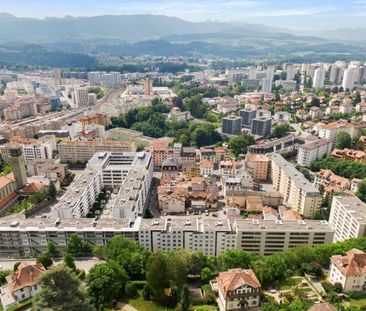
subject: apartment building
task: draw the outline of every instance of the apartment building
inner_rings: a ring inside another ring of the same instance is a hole
[[[364,151],[349,149],[345,148],[347,149],[334,149],[331,155],[335,158],[345,159],[354,161],[366,163],[366,154]]]
[[[333,198],[329,221],[331,227],[334,231],[334,242],[342,241],[347,240],[353,238],[357,238],[366,236],[366,204],[356,197],[350,196],[351,197],[334,196]]]
[[[42,176],[46,177],[51,180],[57,180],[62,181],[66,175],[67,171],[67,166],[64,164],[57,163],[52,159],[34,159],[27,167],[28,174],[31,176]]]
[[[342,132],[346,132],[350,134],[352,136],[356,136],[360,134],[360,127],[357,125],[338,122],[334,122],[326,124],[320,123],[319,123],[314,126],[315,131],[318,133],[319,138],[325,139],[331,141],[333,145],[335,144],[338,133]]]
[[[80,161],[84,162],[89,161],[93,157],[95,153],[100,152],[132,152],[136,150],[136,145],[132,142],[105,141],[62,141],[58,146],[59,155],[61,163],[69,162],[73,162]]]
[[[324,186],[324,192],[331,196],[334,194],[341,194],[350,189],[350,181],[346,178],[339,176],[335,174],[330,170],[325,169],[321,169],[319,172],[315,173],[315,177],[314,182],[315,187],[319,188],[321,185]]]
[[[251,154],[247,153],[245,159],[245,164],[246,168],[252,176],[254,181],[265,181],[268,179],[270,163],[271,160],[268,156],[260,154]]]
[[[321,194],[296,168],[279,154],[272,155],[272,178],[274,189],[280,193],[283,196],[285,204],[295,211],[306,217],[310,217],[319,209],[321,202]]]
[[[75,91],[74,96],[75,100],[75,104],[79,107],[87,106],[89,104],[88,89],[86,88],[77,88]]]
[[[248,153],[255,154],[272,154],[284,152],[290,152],[295,150],[298,146],[299,145],[304,143],[304,140],[296,136],[292,135],[288,135],[288,136],[278,139],[266,142],[261,144],[249,146],[248,149]]]
[[[237,249],[242,249],[263,256],[267,256],[277,252],[281,252],[302,245],[315,245],[324,244],[332,242],[334,234],[327,221],[305,220],[300,220],[296,221],[291,220],[287,221],[283,220],[256,220],[238,219],[234,222],[233,227],[237,235]]]
[[[193,251],[200,251],[207,255],[216,256],[230,249],[236,249],[236,234],[231,230],[231,226],[228,220],[220,220],[196,218],[195,217],[174,217],[155,219],[142,219],[140,224],[139,233],[139,242],[147,249],[151,251],[155,251],[159,250],[164,252],[179,248],[189,249]]]
[[[101,125],[105,127],[109,124],[109,119],[107,115],[102,113],[92,113],[94,114],[85,115],[79,118],[79,120],[78,120],[81,124],[83,130],[85,129],[87,125],[96,124]]]
[[[320,139],[301,145],[299,145],[298,148],[297,162],[299,165],[309,167],[311,162],[318,159],[321,159],[322,157],[330,155],[330,154],[332,150],[332,143],[328,140],[324,139]]]

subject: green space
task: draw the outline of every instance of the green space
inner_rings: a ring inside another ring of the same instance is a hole
[[[159,304],[154,301],[150,300],[144,300],[142,296],[142,291],[138,291],[138,297],[136,298],[130,298],[125,301],[127,303],[135,308],[139,311],[166,311],[175,310],[174,308],[170,308]]]
[[[366,294],[362,294],[364,295],[351,295],[351,297],[349,303],[350,307],[365,308],[366,308]]]

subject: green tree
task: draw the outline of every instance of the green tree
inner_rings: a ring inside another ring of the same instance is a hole
[[[209,283],[209,282],[212,278],[214,274],[212,270],[208,267],[206,267],[202,269],[201,274],[201,280],[203,284],[205,284]]]
[[[91,248],[89,244],[86,240],[81,239],[76,233],[75,233],[70,236],[70,237],[67,243],[66,253],[70,254],[75,257],[80,256],[89,256],[91,253]]]
[[[356,195],[361,201],[366,202],[366,179],[362,179],[358,184],[357,191]]]
[[[150,291],[153,298],[159,301],[162,301],[164,297],[164,289],[169,287],[169,280],[168,267],[166,259],[162,253],[158,251],[151,254],[148,259],[146,275],[146,283]]]
[[[183,249],[175,250],[171,254],[168,265],[170,277],[172,282],[172,286],[178,289],[178,293],[180,294],[186,281],[187,277],[189,273],[191,253],[190,251]]]
[[[356,92],[355,96],[353,100],[353,104],[355,105],[361,102],[361,95],[359,91],[356,91]]]
[[[55,186],[53,182],[51,181],[48,187],[47,194],[47,196],[51,199],[55,199],[57,194],[57,191]]]
[[[225,252],[220,255],[218,259],[219,263],[220,271],[223,271],[234,268],[249,268],[252,262],[255,258],[253,254],[240,249],[240,250],[233,249]]]
[[[251,136],[242,135],[238,135],[230,139],[228,145],[230,149],[237,158],[240,154],[245,154],[247,151],[247,147],[253,144],[254,144],[254,138]]]
[[[336,137],[336,148],[338,149],[351,148],[352,139],[351,138],[350,134],[346,132],[339,132]]]
[[[47,254],[40,255],[42,256],[37,257],[36,262],[39,263],[41,263],[47,270],[53,263],[53,262],[49,254],[45,253]]]
[[[116,262],[124,268],[127,273],[129,278],[133,280],[141,280],[145,278],[145,271],[148,255],[148,253],[145,248],[138,243],[138,242],[127,239],[121,236],[115,236],[107,242],[107,258]]]
[[[278,124],[273,128],[272,137],[279,138],[281,138],[287,135],[289,131],[289,125],[287,124]]]
[[[66,267],[70,268],[71,270],[76,271],[75,259],[74,258],[71,254],[66,254],[63,259],[63,261]]]
[[[50,255],[51,257],[55,257],[59,255],[59,252],[55,245],[52,241],[48,241],[47,246],[47,248],[46,253]]]
[[[117,300],[122,297],[123,293],[124,286],[126,285],[127,279],[126,272],[120,266],[113,262],[108,262],[93,266],[90,270],[87,276],[86,280],[87,288],[87,292],[91,302],[95,306],[104,305],[110,302],[115,299]]]
[[[51,268],[46,272],[42,274],[39,280],[40,291],[34,298],[32,308],[33,311],[62,311],[66,310],[75,311],[93,311],[95,310],[87,301],[86,295],[81,288],[81,284],[77,279],[74,273],[68,268],[62,265],[58,265]]]

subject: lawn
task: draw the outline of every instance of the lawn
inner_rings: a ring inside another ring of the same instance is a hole
[[[175,310],[160,305],[153,301],[150,301],[144,300],[142,296],[141,295],[141,291],[139,291],[140,296],[138,298],[132,299],[128,299],[126,302],[135,308],[139,311],[166,311]]]
[[[360,296],[353,298],[350,299],[350,306],[353,307],[357,307],[359,308],[363,306],[366,306],[366,295],[360,295]]]
[[[279,282],[277,282],[279,283],[275,286],[281,290],[285,290],[292,289],[296,286],[300,284],[302,280],[301,278],[287,278],[289,279],[285,279]]]

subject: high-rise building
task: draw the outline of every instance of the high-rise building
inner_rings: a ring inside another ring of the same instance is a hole
[[[222,119],[223,123],[222,127],[222,131],[224,134],[237,135],[241,133],[241,124],[242,118],[237,116],[233,116],[229,117],[226,117]]]
[[[244,109],[239,111],[239,114],[242,119],[242,126],[246,128],[251,128],[252,122],[253,119],[256,118],[257,110]]]
[[[61,69],[57,68],[56,68],[54,69],[53,70],[53,76],[55,80],[57,86],[58,85],[62,84],[62,82]]]
[[[272,91],[272,80],[267,78],[263,78],[265,79],[262,79],[262,87],[261,92],[264,93],[271,93]]]
[[[250,68],[249,66],[248,73],[248,79],[251,80],[256,80],[257,76],[257,68],[253,66],[251,66]]]
[[[323,68],[319,68],[315,70],[314,78],[313,83],[313,88],[318,89],[320,89],[324,87],[324,85],[326,70]]]
[[[251,133],[254,135],[262,136],[266,136],[270,135],[271,131],[272,122],[271,118],[261,117],[260,117],[252,120]]]
[[[88,91],[86,88],[77,88],[75,91],[75,103],[76,103],[78,107],[87,106],[89,102]]]
[[[21,145],[14,145],[10,150],[10,155],[9,162],[11,165],[13,169],[13,173],[17,183],[18,188],[23,188],[27,183],[26,167],[25,163],[25,159],[23,153],[23,149]]]
[[[342,82],[342,86],[345,92],[347,90],[352,91],[354,87],[354,85],[356,78],[356,73],[355,69],[346,69],[344,72],[343,80]]]
[[[342,80],[344,72],[344,67],[335,65],[332,65],[331,68],[330,74],[329,81],[336,84],[340,84]]]
[[[144,89],[146,94],[151,95],[153,91],[153,81],[151,79],[147,78],[146,80],[145,78],[144,85]]]

